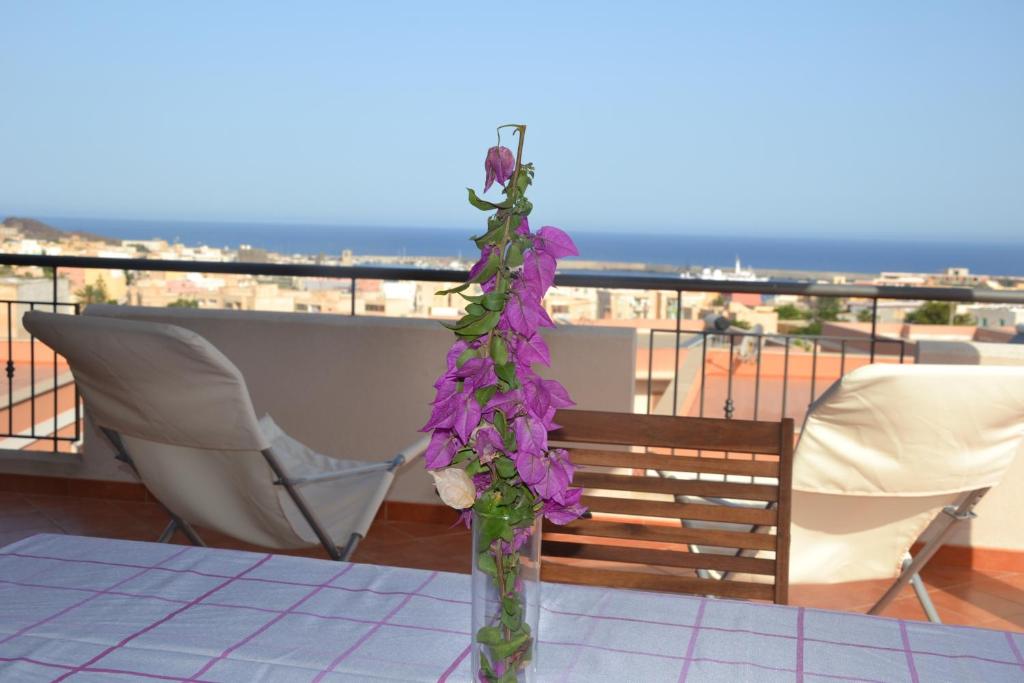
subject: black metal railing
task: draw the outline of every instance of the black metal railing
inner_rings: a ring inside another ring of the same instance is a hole
[[[784,359],[780,400],[782,416],[792,404],[789,395],[789,367],[792,348],[809,347],[811,356],[810,402],[818,395],[818,361],[826,346],[839,347],[840,376],[852,356],[873,363],[880,348],[888,347],[887,358],[905,362],[907,342],[878,335],[878,303],[882,300],[920,300],[959,303],[1024,304],[1024,292],[973,289],[957,287],[916,287],[826,284],[794,281],[746,281],[706,280],[660,276],[562,272],[555,277],[556,286],[613,290],[676,292],[674,329],[651,329],[648,337],[647,410],[653,409],[655,336],[674,336],[675,361],[672,376],[672,413],[678,413],[681,383],[680,353],[700,346],[699,415],[705,415],[708,390],[707,363],[709,350],[728,348],[727,386],[721,414],[732,418],[736,412],[733,364],[736,353],[753,348],[741,361],[755,363],[752,418],[759,417],[762,394],[762,358],[767,347],[781,348]],[[863,338],[758,333],[732,330],[724,332],[714,330],[692,331],[682,329],[682,296],[686,292],[751,293],[774,296],[831,297],[866,299],[871,300],[871,332]],[[277,277],[308,277],[350,280],[350,315],[356,315],[357,286],[360,280],[414,281],[448,283],[465,281],[466,271],[401,267],[160,260],[66,256],[0,254],[0,265],[48,268],[53,285],[51,302],[22,302],[34,306],[72,306],[77,314],[77,304],[58,301],[58,281],[61,268],[110,269],[145,272],[191,272]],[[9,341],[8,376],[8,397],[13,397],[13,368]],[[58,436],[55,422],[53,441],[77,439],[81,433],[76,425],[74,436]],[[8,304],[8,338],[11,338],[11,307],[16,301]],[[13,421],[9,417],[8,432],[14,432]],[[0,436],[21,436],[1,431]]]

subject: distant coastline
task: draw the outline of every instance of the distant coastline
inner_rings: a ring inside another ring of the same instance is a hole
[[[572,231],[584,260],[651,264],[655,270],[689,270],[702,267],[731,267],[738,255],[745,265],[765,274],[822,273],[939,272],[954,266],[994,276],[1024,276],[1024,241],[1011,243],[964,243],[818,238],[785,238],[623,233]],[[53,217],[39,216],[41,220],[63,230],[88,232],[118,239],[164,239],[194,245],[237,248],[241,243],[283,254],[327,255],[336,256],[346,249],[360,255],[472,258],[475,252],[466,229],[336,226],[283,223],[248,223],[161,221]]]

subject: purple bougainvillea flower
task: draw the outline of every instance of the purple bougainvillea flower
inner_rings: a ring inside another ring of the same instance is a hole
[[[495,458],[498,453],[503,452],[504,448],[503,440],[497,430],[493,427],[489,425],[478,430],[475,436],[475,450],[481,462],[486,464]]]
[[[583,490],[579,488],[572,488],[567,491],[563,497],[565,501],[563,504],[553,500],[546,500],[541,511],[548,520],[557,525],[565,525],[580,517],[586,512],[586,508],[579,502]]]
[[[517,452],[521,455],[529,454],[534,455],[542,455],[547,447],[547,430],[541,421],[529,415],[525,415],[515,419],[514,430],[516,438]]]
[[[486,245],[481,253],[481,258],[473,265],[468,274],[467,279],[472,280],[484,269],[490,258],[491,254],[495,249],[494,245]]]
[[[564,504],[573,472],[573,468],[568,458],[568,454],[562,449],[551,450],[546,456],[536,459],[540,462],[533,464],[534,469],[540,469],[542,473],[538,475],[534,472],[534,481],[528,482],[538,496],[545,500],[553,500],[558,503]]]
[[[456,377],[464,380],[466,392],[470,392],[476,389],[489,386],[497,383],[497,377],[494,370],[494,361],[490,358],[477,358],[468,359],[456,372]]]
[[[430,442],[424,453],[425,463],[428,469],[432,470],[447,467],[449,466],[459,446],[450,430],[444,429],[436,429],[432,435]]]
[[[520,367],[528,368],[534,363],[540,363],[549,367],[551,363],[549,348],[543,338],[539,334],[535,333],[527,337],[520,337],[516,343],[516,350],[515,359]]]
[[[486,176],[484,189],[485,193],[496,180],[502,187],[512,177],[515,167],[515,157],[509,148],[502,146],[495,146],[488,150],[485,160],[485,172]]]
[[[528,218],[524,216],[517,227],[516,232],[521,235],[529,235],[531,234],[529,226]]]
[[[556,259],[568,256],[578,256],[579,253],[572,239],[563,231],[558,228],[551,226],[543,226],[537,233],[534,243],[539,251],[548,254]]]
[[[460,396],[458,400],[453,401],[454,405],[451,428],[463,443],[467,442],[471,433],[477,426],[482,415],[482,411],[479,403],[471,392]]]
[[[513,414],[522,399],[522,396],[519,390],[512,390],[505,393],[496,393],[485,406],[484,413],[488,415],[493,415],[494,411],[500,410],[508,416]]]
[[[535,299],[539,301],[553,284],[557,265],[554,257],[544,252],[532,251],[527,252],[524,258],[522,280],[526,288]]]
[[[457,358],[466,350],[471,347],[467,341],[460,339],[454,343],[447,353],[446,358],[446,365],[449,373],[453,373],[456,369]],[[439,384],[435,383],[435,389]]]
[[[520,281],[515,284],[502,313],[502,317],[510,329],[525,337],[531,337],[539,327],[555,327],[553,323],[545,310]]]
[[[472,479],[476,490],[476,494],[478,498],[483,493],[491,486],[492,480],[491,474],[488,472],[473,475]]]

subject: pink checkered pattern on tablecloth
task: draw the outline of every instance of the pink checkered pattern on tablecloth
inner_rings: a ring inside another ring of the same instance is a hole
[[[468,576],[280,556],[103,539],[40,535],[0,550],[0,680],[321,681],[470,681]],[[541,681],[700,681],[711,680],[802,681],[839,680],[877,681],[1024,680],[1024,637],[1018,634],[733,601],[556,585],[544,585],[539,661]]]

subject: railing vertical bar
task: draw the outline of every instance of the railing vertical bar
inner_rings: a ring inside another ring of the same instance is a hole
[[[788,372],[790,348],[790,337],[786,336],[785,339],[784,358],[783,379],[781,409],[781,413],[780,418],[784,418],[786,415],[788,384],[789,377]]]
[[[701,374],[700,395],[699,416],[704,417],[705,390],[706,376],[706,364],[707,350],[708,334],[706,331],[702,333],[702,353]]]
[[[845,374],[846,346],[847,342],[845,339],[841,341],[841,355],[840,378],[844,376]]]
[[[653,367],[654,339],[655,331],[652,326],[648,331],[648,356],[647,379],[647,414],[651,414],[653,389]]]
[[[55,349],[53,355],[53,410],[54,414],[53,419],[54,426],[53,431],[53,451],[57,453],[59,449],[58,394],[58,355]],[[52,291],[53,301],[53,312],[57,314],[59,301],[58,290],[58,269],[54,266],[53,273]]]
[[[734,364],[734,356],[736,335],[734,333],[729,335],[729,355],[727,365],[727,396],[724,408],[724,418],[731,419],[734,413],[733,390],[733,378],[735,369]]]
[[[905,340],[899,340],[900,349],[899,364],[904,364],[905,353],[906,349],[906,344]]]
[[[761,378],[763,339],[763,335],[759,334],[757,338],[755,387],[755,391],[753,413],[753,419],[757,421],[759,413],[759,401]]]
[[[8,381],[8,407],[7,405],[9,429],[8,427],[8,436],[14,436],[13,421],[14,406],[13,399],[13,380],[15,369],[13,361],[13,346],[12,319],[13,315],[12,302],[6,302],[7,308],[7,329],[8,357],[6,365],[6,373]]]
[[[674,378],[673,383],[673,416],[678,415],[679,364],[681,335],[681,319],[682,291],[677,291],[676,315],[675,338]]]
[[[874,297],[872,300],[872,316],[870,350],[870,362],[873,363],[875,359],[875,347],[877,336],[878,303],[878,298]]]
[[[80,404],[81,401],[77,382],[72,382],[74,389],[74,399],[75,421],[74,441],[77,442],[81,439],[81,417],[80,413],[81,409]],[[74,302],[73,307],[74,315],[79,315],[80,311],[80,305]]]
[[[353,276],[350,281],[351,286],[350,309],[350,315],[354,317],[356,314],[356,296],[357,278]]]
[[[810,404],[815,400],[816,386],[816,376],[818,352],[818,341],[816,337],[813,341],[812,354],[812,373],[810,391]]]
[[[36,437],[36,432],[35,428],[36,422],[36,393],[35,370],[35,337],[30,333],[29,337],[30,347],[30,383],[31,387],[29,396],[30,408],[31,429],[30,433],[32,437]],[[35,303],[29,302],[30,312],[34,310]]]

